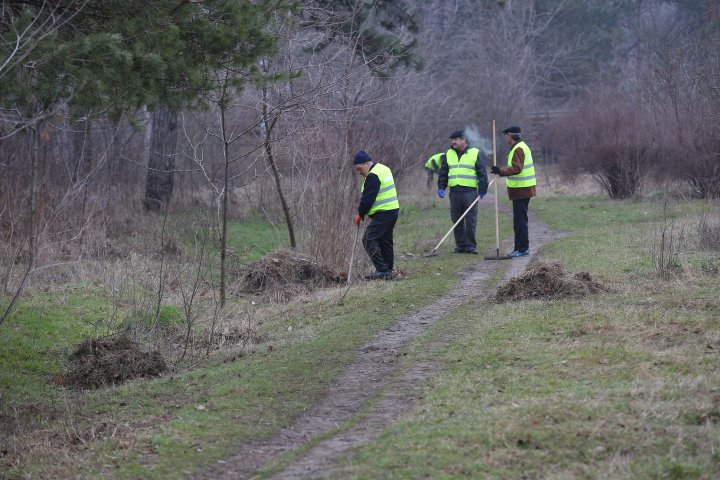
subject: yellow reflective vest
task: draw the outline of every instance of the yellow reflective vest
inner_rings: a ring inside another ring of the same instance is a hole
[[[524,164],[522,169],[518,174],[509,176],[506,177],[506,184],[508,188],[517,188],[528,187],[536,185],[536,178],[531,151],[524,141],[519,141],[513,146],[508,155],[508,166],[512,167],[512,159],[516,149],[521,148],[524,153]]]
[[[380,188],[373,204],[367,214],[372,215],[377,212],[398,209],[399,203],[392,173],[388,167],[379,163],[375,163],[371,171],[380,179]],[[364,192],[365,181],[362,183],[361,192]]]
[[[438,153],[430,157],[425,164],[425,167],[432,170],[439,171],[441,167],[441,161],[442,153]]]
[[[465,151],[461,158],[458,159],[457,152],[453,149],[448,150],[446,154],[446,159],[448,166],[448,187],[459,186],[464,186],[478,188],[478,181],[475,166],[480,151],[476,147],[471,147]]]

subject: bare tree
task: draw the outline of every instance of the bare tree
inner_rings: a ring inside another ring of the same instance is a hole
[[[236,152],[233,148],[243,140],[259,123],[255,123],[244,127],[229,123],[229,113],[242,106],[233,95],[232,72],[217,72],[218,88],[214,95],[207,98],[216,108],[216,121],[206,121],[197,115],[193,117],[202,130],[199,134],[191,135],[188,125],[183,121],[183,128],[190,150],[190,158],[198,167],[203,177],[215,193],[220,243],[220,307],[224,308],[226,301],[226,268],[228,244],[227,239],[227,226],[229,211],[229,198],[232,190],[248,185],[268,171],[257,167],[261,159],[257,152],[262,148],[262,141],[249,148],[238,148]],[[205,149],[212,140],[221,143],[221,158],[219,178],[214,172],[214,162],[206,160]]]
[[[24,291],[31,276],[41,270],[55,267],[53,263],[43,265],[40,261],[42,250],[48,250],[60,243],[77,238],[83,231],[86,226],[82,222],[77,232],[66,228],[66,217],[73,214],[72,210],[84,191],[86,186],[98,173],[107,160],[107,149],[100,160],[84,174],[69,178],[70,181],[64,184],[54,185],[52,189],[45,189],[41,192],[40,185],[47,183],[49,168],[46,161],[47,145],[55,130],[53,124],[44,124],[41,132],[35,127],[26,134],[29,144],[28,150],[31,160],[30,174],[28,182],[27,215],[27,233],[21,241],[17,251],[26,246],[27,248],[22,272],[12,288],[11,300],[4,309],[0,321],[0,326],[11,316],[17,303]],[[21,256],[16,253],[10,260],[5,281],[6,289],[11,282],[11,273],[16,262],[21,260]]]
[[[706,21],[704,17],[683,19],[678,6],[661,2],[648,2],[638,13],[634,29],[639,37],[637,52],[628,71],[636,73],[633,78],[637,91],[636,95],[650,114],[657,139],[664,147],[657,159],[656,178],[663,181],[683,179],[689,184],[694,195],[704,198],[720,198],[720,168],[718,164],[720,145],[718,138],[720,131],[720,117],[717,112],[720,105],[718,90],[720,74],[720,37],[715,29],[697,28]]]

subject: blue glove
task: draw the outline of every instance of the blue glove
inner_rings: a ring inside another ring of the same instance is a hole
[[[487,193],[478,192],[480,199],[484,199],[483,198],[486,194]]]
[[[437,194],[439,198],[444,198],[445,196],[445,190],[443,189],[438,189]]]

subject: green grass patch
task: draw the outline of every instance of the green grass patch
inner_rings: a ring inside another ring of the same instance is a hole
[[[720,282],[717,276],[703,274],[677,277],[670,282],[657,276],[642,241],[665,216],[655,203],[622,203],[599,199],[557,197],[531,202],[531,209],[555,228],[574,233],[543,250],[541,258],[562,262],[571,272],[584,270],[615,288],[609,294],[568,301],[527,301],[497,305],[484,300],[454,309],[411,347],[407,364],[431,355],[446,367],[428,382],[422,400],[403,419],[386,429],[378,440],[361,449],[355,456],[341,461],[335,478],[709,478],[720,476],[720,463],[715,453],[720,436],[717,357],[720,346]],[[678,205],[674,216],[692,215],[700,209],[697,205]],[[428,347],[441,338],[454,339],[445,347],[430,351]]]
[[[11,406],[32,403],[45,430],[54,433],[46,448],[30,448],[26,451],[14,451],[0,461],[11,477],[21,476],[95,478],[100,475],[113,478],[183,478],[230,454],[240,442],[270,436],[311,405],[353,357],[357,348],[401,316],[437,299],[455,283],[455,271],[468,263],[468,255],[452,255],[453,239],[450,235],[437,257],[426,259],[403,255],[409,253],[428,251],[450,228],[449,212],[446,204],[423,209],[405,207],[396,230],[398,265],[409,277],[400,282],[362,283],[350,289],[342,303],[337,302],[346,289],[338,288],[304,301],[281,305],[258,300],[255,308],[264,342],[241,356],[217,356],[189,371],[172,373],[157,379],[132,381],[120,386],[87,392],[67,391],[48,381],[48,375],[63,370],[68,348],[95,331],[93,326],[108,312],[101,298],[88,295],[77,300],[77,310],[66,315],[63,309],[44,310],[47,319],[46,332],[36,328],[41,297],[28,296],[18,313],[35,311],[35,317],[12,319],[13,335],[0,337],[3,349],[22,336],[37,345],[34,349],[24,348],[28,372],[32,362],[38,363],[33,390],[24,391],[19,385],[29,377],[24,371],[8,386],[3,398],[12,398]],[[276,247],[271,227],[254,222],[233,222],[230,238],[236,251],[245,251],[244,259],[257,259]],[[493,225],[493,229],[478,228],[479,245],[494,244],[494,221],[491,212],[482,211],[479,224]],[[162,305],[159,321],[163,326],[177,325],[183,319],[179,307],[173,305]],[[39,433],[16,431],[10,450],[19,449],[38,440]],[[135,325],[154,322],[155,313],[127,311],[121,317]],[[50,303],[66,293],[47,296]],[[3,376],[12,371],[2,366]],[[17,348],[7,356],[20,355]]]
[[[717,446],[719,414],[717,357],[720,346],[720,279],[700,266],[712,261],[706,252],[694,252],[695,274],[668,280],[655,276],[646,241],[667,214],[655,202],[614,202],[600,198],[560,197],[532,200],[530,209],[556,228],[573,234],[546,247],[540,256],[563,263],[570,272],[587,271],[614,290],[609,294],[570,301],[529,301],[494,306],[483,299],[454,309],[409,347],[403,365],[432,356],[445,368],[427,384],[422,401],[400,421],[388,428],[378,440],[342,462],[337,478],[711,478],[720,475],[718,458],[708,446]],[[436,200],[428,207],[405,206],[395,231],[397,266],[409,276],[403,281],[355,285],[340,304],[343,287],[286,304],[233,298],[240,310],[252,308],[263,342],[240,355],[216,355],[188,370],[90,392],[66,391],[49,380],[62,370],[70,348],[94,333],[109,310],[102,296],[80,287],[27,296],[0,336],[1,426],[9,431],[0,441],[9,454],[0,457],[0,466],[8,478],[187,478],[231,454],[239,443],[272,435],[312,405],[355,355],[356,348],[407,313],[434,301],[456,283],[455,271],[479,257],[452,254],[452,234],[433,259],[413,256],[429,251],[451,226],[446,202]],[[262,222],[232,222],[229,240],[243,262],[254,261],[281,245],[283,233]],[[478,250],[495,250],[494,211],[481,209],[478,221]],[[170,327],[183,321],[178,305],[163,305],[159,322]],[[700,212],[696,204],[676,205],[671,218],[682,219]],[[503,241],[511,235],[511,216],[500,214]],[[19,410],[36,428],[17,428],[13,415]],[[133,319],[148,323],[148,314],[137,314]]]
[[[78,287],[55,292],[32,294],[22,299],[13,315],[2,327],[0,338],[0,396],[3,400],[0,404],[0,413],[8,415],[10,407],[36,402],[45,398],[53,391],[52,376],[63,372],[65,362],[75,346],[83,339],[94,334],[104,315],[104,303],[90,288]]]
[[[285,224],[278,224],[274,226],[264,221],[256,219],[242,221],[232,220],[228,222],[228,244],[239,257],[243,263],[251,263],[258,260],[272,251],[284,247],[288,245],[288,234]]]

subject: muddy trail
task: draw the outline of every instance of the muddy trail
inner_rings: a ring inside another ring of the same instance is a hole
[[[459,306],[488,293],[486,285],[496,271],[505,269],[505,280],[519,275],[525,270],[537,251],[546,243],[560,237],[558,233],[549,231],[548,227],[530,212],[529,225],[531,240],[531,255],[504,261],[483,261],[482,256],[467,255],[469,265],[460,272],[458,282],[464,288],[454,288],[446,295],[426,307],[401,317],[394,325],[381,332],[358,350],[357,355],[314,406],[272,437],[240,446],[235,455],[220,462],[215,468],[196,477],[200,479],[240,479],[253,478],[258,469],[271,463],[287,452],[298,452],[295,458],[271,479],[327,478],[333,474],[335,462],[351,454],[353,450],[380,435],[384,428],[410,409],[418,399],[424,383],[439,367],[429,362],[418,362],[405,369],[399,369],[399,358],[406,347],[446,313]],[[309,449],[306,444],[320,436],[324,438]],[[431,345],[430,350],[442,347],[442,340],[436,345]],[[492,208],[493,202],[484,202],[484,208]],[[343,425],[352,419],[354,423]]]

